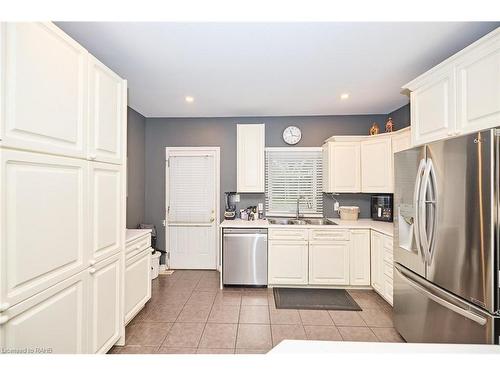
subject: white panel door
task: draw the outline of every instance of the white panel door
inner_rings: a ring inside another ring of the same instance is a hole
[[[125,296],[124,307],[125,325],[142,309],[145,304],[151,297],[151,253],[152,249],[149,248],[144,251],[131,258],[126,261],[125,274]]]
[[[93,264],[120,251],[124,246],[123,242],[124,238],[124,227],[122,205],[122,167],[118,165],[90,162],[90,204],[91,234],[91,257],[90,262]]]
[[[170,252],[170,268],[177,269],[216,269],[218,240],[217,234],[218,190],[218,151],[214,150],[193,148],[189,149],[183,149],[167,148],[166,192],[167,212],[167,229],[166,234],[167,248]]]
[[[455,97],[455,82],[454,69],[451,67],[446,67],[430,77],[428,82],[424,84],[411,93],[411,113],[412,135],[412,145],[415,146],[441,139],[454,135],[455,130],[455,112],[456,108]]]
[[[380,293],[383,293],[383,273],[381,268],[383,264],[383,236],[377,232],[371,231],[371,284],[374,289]]]
[[[87,267],[88,263],[88,192],[88,162],[84,160],[2,149],[0,153],[1,166],[0,207],[1,216],[0,221],[1,288],[0,301],[11,306],[47,288]]]
[[[465,133],[494,127],[500,125],[500,32],[497,37],[481,45],[477,48],[471,51],[461,59],[457,67],[457,131]]]
[[[350,269],[350,285],[366,286],[370,286],[370,230],[352,230],[351,235]]]
[[[35,353],[37,349],[46,350],[51,353],[60,353],[75,354],[87,352],[87,343],[88,279],[89,275],[87,269],[75,275],[70,277],[50,288],[14,306],[0,314],[0,348],[26,349]]]
[[[362,192],[371,193],[391,193],[393,189],[392,157],[391,138],[387,136],[380,136],[378,137],[370,138],[361,142],[361,182]]]
[[[268,243],[268,284],[273,285],[308,285],[308,241],[290,241],[270,240]]]
[[[106,353],[120,337],[120,330],[123,324],[120,301],[121,299],[121,277],[120,266],[121,260],[120,253],[103,261],[98,263],[93,267],[89,268],[90,279],[89,296],[89,339],[89,353]]]
[[[263,193],[265,189],[265,124],[237,124],[237,192],[256,192]]]
[[[331,192],[361,192],[360,157],[360,142],[334,142],[331,151],[332,152],[329,165],[330,171],[332,174],[332,181],[333,183]]]
[[[350,281],[350,258],[350,241],[333,241],[329,242],[309,242],[309,284],[314,285],[328,284],[329,285],[349,285]]]
[[[124,151],[126,124],[126,82],[103,64],[89,54],[89,90],[90,94],[89,109],[89,142],[88,159],[93,160],[119,164],[124,164]]]
[[[87,103],[87,51],[58,28],[50,23],[28,22],[24,23],[5,23],[0,25],[0,65],[3,71],[3,78],[0,83],[0,97],[3,101],[2,118],[0,122],[1,144],[6,146],[75,157],[85,157],[86,149]]]

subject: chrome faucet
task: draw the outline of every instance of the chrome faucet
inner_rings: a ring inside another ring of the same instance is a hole
[[[302,195],[299,195],[297,199],[296,212],[296,219],[298,220],[300,216],[300,207],[299,209],[300,204],[300,200],[302,199],[306,199],[306,197]],[[307,204],[310,209],[311,207],[311,205],[309,201]]]

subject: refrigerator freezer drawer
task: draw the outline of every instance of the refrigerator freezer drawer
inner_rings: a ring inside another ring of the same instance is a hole
[[[473,344],[493,344],[498,343],[498,326],[500,322],[500,318],[491,315],[481,310],[437,287],[410,271],[395,263],[394,282],[394,317],[395,327],[408,343],[450,343]]]

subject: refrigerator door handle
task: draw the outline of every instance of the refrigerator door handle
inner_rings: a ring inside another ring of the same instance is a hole
[[[411,278],[397,263],[394,268],[399,275],[401,277],[409,284],[418,291],[430,299],[444,307],[455,312],[456,313],[483,326],[487,324],[487,319],[471,311],[450,302],[438,296],[430,291],[422,285],[416,281]]]
[[[413,222],[414,228],[414,236],[418,253],[420,254],[423,262],[427,260],[424,252],[422,248],[420,233],[419,212],[419,199],[420,187],[422,178],[422,174],[424,170],[426,163],[426,159],[421,159],[419,165],[417,172],[417,176],[415,184],[414,193],[413,199],[414,199],[415,214],[414,223]]]
[[[434,252],[435,245],[436,239],[436,235],[438,228],[438,205],[437,182],[435,168],[431,159],[428,160],[429,170],[429,177],[428,184],[430,199],[425,201],[426,207],[428,206],[430,210],[431,214],[430,218],[431,222],[429,237],[428,260],[428,264],[431,264]]]
[[[432,161],[428,158],[425,163],[425,168],[422,177],[422,181],[420,187],[417,209],[418,213],[418,227],[421,244],[425,255],[426,262],[429,263],[430,259],[429,258],[430,240],[427,231],[427,205],[426,200],[429,187],[430,176],[432,165]],[[432,220],[431,223],[432,226]]]

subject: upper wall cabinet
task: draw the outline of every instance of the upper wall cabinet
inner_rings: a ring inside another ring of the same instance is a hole
[[[87,85],[87,51],[51,23],[1,23],[0,28],[0,72],[3,78],[0,84],[0,145],[22,149],[78,157],[86,157]]]
[[[362,192],[371,193],[387,193],[393,191],[392,152],[391,149],[391,136],[380,136],[378,137],[369,137],[361,142],[361,180]]]
[[[89,54],[89,139],[88,156],[89,160],[94,160],[118,164],[123,164],[124,153],[122,147],[125,141],[126,107],[126,82],[103,64]]]
[[[243,192],[262,193],[265,189],[264,185],[265,177],[265,124],[237,124],[237,192]]]
[[[497,29],[409,83],[403,88],[410,89],[412,133],[412,142],[414,146],[450,137],[473,132],[497,126],[500,122],[500,28]]]
[[[361,186],[360,141],[346,141],[344,142],[328,142],[323,145],[323,191],[332,193],[337,192],[361,192]]]
[[[395,133],[391,136],[392,146],[392,152],[393,154],[404,150],[412,148],[411,143],[411,134],[410,127],[407,127]]]

